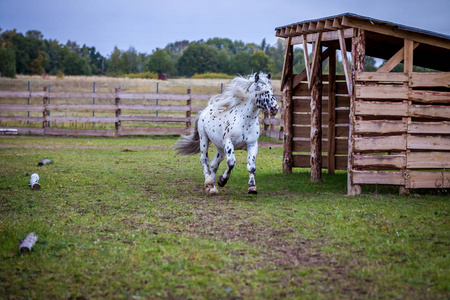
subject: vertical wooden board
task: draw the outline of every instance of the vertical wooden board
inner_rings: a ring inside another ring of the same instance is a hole
[[[450,151],[450,136],[423,136],[409,135],[408,138],[408,149],[413,150],[441,150]]]
[[[429,152],[407,152],[407,168],[412,169],[435,169],[433,168],[442,169],[450,169],[450,152],[444,152],[433,151]]]
[[[293,125],[310,125],[311,121],[311,117],[309,113],[305,113],[301,114],[297,113],[293,113],[292,120]]]
[[[293,127],[293,131],[294,137],[299,138],[310,138],[311,132],[311,126],[305,125],[297,126],[299,125],[294,125]],[[348,134],[349,130],[348,126],[339,126],[334,128],[334,131],[333,138],[338,137],[348,137]],[[328,125],[323,125],[322,128],[322,138],[327,139],[328,139],[329,135]]]
[[[353,184],[371,184],[394,185],[405,185],[405,181],[404,176],[402,172],[394,172],[372,171],[365,171],[353,170]]]
[[[381,135],[385,134],[402,133],[406,133],[407,129],[407,123],[404,121],[380,120],[371,120],[367,121],[361,120],[355,120],[355,134],[377,134]]]
[[[337,109],[336,112],[336,125],[341,124],[349,124],[349,109]]]
[[[349,108],[350,106],[350,97],[348,96],[336,95],[336,107],[341,108]]]
[[[353,165],[355,168],[359,168],[374,169],[378,170],[383,169],[403,169],[406,165],[406,155],[367,155],[355,154],[354,157]]]
[[[408,86],[390,86],[386,85],[372,86],[363,86],[359,85],[355,87],[356,98],[361,99],[400,99],[404,100],[408,99]]]
[[[408,104],[401,102],[380,102],[356,101],[355,106],[355,115],[359,115],[388,116],[408,116]]]
[[[404,71],[405,73],[409,73],[412,72],[413,68],[413,59],[414,43],[413,41],[406,39],[404,41],[404,64],[403,62],[404,67]]]
[[[294,154],[293,157],[293,167],[302,168],[310,168],[310,155],[308,154]],[[347,156],[336,156],[335,159],[335,169],[338,170],[346,170],[347,168]],[[322,169],[327,169],[328,167],[328,158],[327,154],[322,156],[323,160]]]
[[[309,99],[293,99],[293,111],[294,113],[305,112],[310,112],[311,110],[311,100]],[[328,110],[328,100],[322,100],[322,112],[327,112]]]
[[[293,141],[293,146],[292,151],[295,152],[310,152],[310,140],[308,139],[303,139],[301,140],[297,139]],[[336,154],[343,155],[341,154],[347,155],[348,151],[348,139],[336,139]],[[327,149],[327,145],[328,141],[324,140],[322,142],[322,147],[323,149]]]
[[[450,134],[450,122],[448,121],[444,121],[440,122],[411,122],[408,126],[408,133],[417,134]]]
[[[423,73],[413,72],[410,76],[410,83],[409,83],[411,87],[443,87],[450,88],[450,72],[443,72],[429,73],[427,72]]]
[[[409,171],[409,179],[406,186],[408,188],[450,188],[450,171],[429,172],[413,171]]]
[[[354,152],[370,152],[393,151],[406,151],[406,135],[401,135],[399,136],[390,136],[382,137],[378,136],[374,137],[354,137]]]

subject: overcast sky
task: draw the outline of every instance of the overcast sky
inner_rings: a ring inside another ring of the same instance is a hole
[[[214,0],[125,0],[0,0],[0,28],[4,30],[16,29],[22,33],[31,30],[40,30],[46,39],[55,39],[64,44],[69,40],[75,41],[80,45],[94,46],[103,56],[110,56],[115,46],[122,50],[128,50],[131,45],[139,52],[150,53],[157,48],[163,48],[169,43],[182,40],[192,41],[217,37],[260,44],[264,37],[269,44],[276,43],[275,28],[301,21],[327,17],[348,12],[450,35],[450,0],[315,0],[304,1],[296,0],[230,0],[226,1]]]

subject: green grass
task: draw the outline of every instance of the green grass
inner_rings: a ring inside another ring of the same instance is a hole
[[[259,148],[256,178],[259,195],[247,195],[246,152],[237,151],[237,164],[226,187],[219,189],[219,197],[205,195],[199,157],[177,157],[172,149],[175,138],[25,138],[0,138],[0,298],[13,299],[36,298],[210,298],[267,298],[271,299],[286,298],[317,299],[333,298],[444,299],[450,297],[450,228],[448,190],[418,190],[407,196],[398,196],[398,189],[391,187],[364,187],[362,197],[346,197],[346,172],[338,172],[333,176],[324,173],[322,184],[311,183],[308,169],[295,169],[293,174],[283,174],[281,166],[282,148]],[[33,231],[40,236],[34,250],[28,254],[19,254],[17,241]],[[29,175],[35,172],[40,175],[41,191],[33,191],[28,187]],[[52,159],[53,164],[40,167],[36,164],[45,157]]]

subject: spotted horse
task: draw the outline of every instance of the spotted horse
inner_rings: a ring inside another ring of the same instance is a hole
[[[256,169],[255,162],[258,150],[258,141],[260,130],[258,116],[260,108],[272,116],[277,114],[279,110],[270,81],[271,75],[260,72],[245,77],[240,76],[235,78],[226,86],[222,94],[213,96],[208,103],[207,107],[199,113],[195,123],[195,127],[192,134],[180,137],[174,147],[179,155],[194,155],[201,152],[200,160],[205,178],[205,185],[211,195],[219,194],[215,184],[217,172],[220,164],[226,157],[227,167],[224,173],[218,178],[217,183],[219,187],[225,186],[236,163],[235,150],[247,150],[247,169],[249,173],[248,194],[258,194],[255,182],[255,173]],[[208,148],[211,141],[216,147],[216,153],[209,166]]]

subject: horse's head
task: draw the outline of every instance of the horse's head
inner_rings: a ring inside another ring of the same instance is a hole
[[[273,93],[273,89],[270,83],[271,74],[269,72],[267,75],[263,73],[256,73],[254,76],[254,82],[249,90],[253,94],[254,100],[258,108],[262,109],[270,115],[274,116],[278,113],[279,107],[276,101],[275,97]]]

